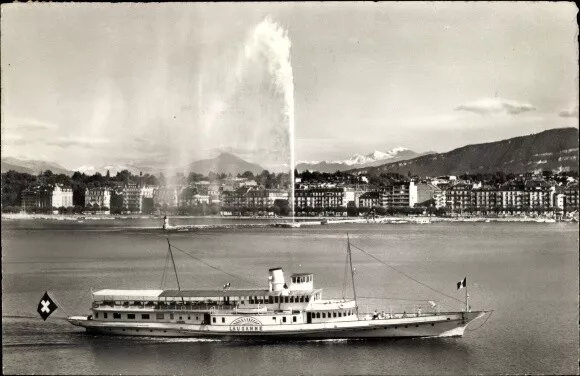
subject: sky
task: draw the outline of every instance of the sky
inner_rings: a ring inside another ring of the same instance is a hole
[[[180,166],[227,151],[272,169],[288,167],[292,133],[296,161],[340,160],[361,153],[405,147],[417,152],[445,152],[465,145],[499,140],[559,127],[578,127],[578,47],[577,8],[573,3],[555,2],[450,3],[438,2],[356,3],[294,3],[26,4],[2,4],[1,12],[2,156],[53,161],[73,170],[82,165],[131,164],[155,166]]]

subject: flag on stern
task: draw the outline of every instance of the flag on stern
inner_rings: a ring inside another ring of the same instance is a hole
[[[463,288],[466,287],[466,276],[462,281],[458,282],[457,283],[457,288],[458,290]]]
[[[45,320],[55,311],[58,307],[50,297],[47,292],[45,292],[38,305],[37,311],[41,317]]]

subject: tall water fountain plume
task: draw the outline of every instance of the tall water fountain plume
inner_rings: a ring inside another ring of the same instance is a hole
[[[293,221],[295,212],[294,193],[295,176],[294,171],[295,162],[294,147],[294,86],[293,71],[291,63],[291,42],[285,29],[267,17],[259,24],[254,29],[248,41],[245,45],[245,58],[251,62],[253,59],[262,59],[267,63],[268,71],[271,76],[274,80],[274,86],[277,92],[283,95],[284,103],[284,108],[283,113],[286,125],[288,126],[288,141],[290,156],[289,166],[290,170],[290,213]]]

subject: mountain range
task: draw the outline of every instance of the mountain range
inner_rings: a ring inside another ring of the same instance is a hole
[[[464,146],[445,153],[439,153],[421,156],[403,161],[387,163],[378,166],[354,169],[347,171],[353,173],[374,173],[391,172],[403,174],[409,173],[422,176],[459,175],[466,173],[492,173],[498,171],[517,173],[533,172],[541,170],[563,171],[572,170],[578,171],[578,141],[579,133],[578,128],[557,128],[530,135],[517,137],[501,141]]]
[[[304,162],[297,164],[296,169],[301,172],[305,170],[327,172],[344,171],[354,173],[369,173],[394,172],[402,174],[409,173],[422,176],[457,175],[468,173],[492,173],[498,171],[520,173],[547,170],[557,171],[578,170],[578,128],[557,128],[538,133],[495,142],[469,145],[444,153],[431,152],[419,154],[405,148],[399,147],[386,152],[376,151],[367,155],[357,154],[343,161],[320,162]],[[127,168],[132,174],[148,173],[157,175],[162,172],[168,176],[178,171],[195,172],[206,176],[210,171],[235,175],[248,171],[258,175],[264,170],[260,165],[248,162],[230,153],[223,153],[214,158],[197,161],[178,169],[164,169],[130,164],[95,166],[81,166],[72,171],[56,163],[36,160],[24,160],[8,157],[1,158],[1,173],[11,170],[33,174],[38,174],[45,170],[71,175],[76,171],[91,175],[97,172],[105,175],[108,169],[111,175]]]
[[[71,175],[73,172],[55,162],[51,162],[36,160],[23,160],[15,158],[9,157],[2,157],[0,165],[1,165],[1,171],[2,173],[6,172],[10,170],[14,170],[21,173],[27,173],[36,175],[44,171],[49,170],[56,174],[64,174]]]
[[[260,173],[264,170],[260,165],[248,162],[230,153],[222,153],[215,158],[200,160],[192,163],[185,167],[186,172],[187,171],[198,173],[203,175],[207,175],[211,172],[230,174],[235,175],[246,171],[250,171],[255,175]]]
[[[398,147],[385,152],[379,151],[375,151],[366,155],[360,154],[355,154],[346,160],[314,162],[300,162],[296,165],[296,169],[300,172],[307,171],[305,170],[332,173],[338,171],[343,171],[355,168],[370,167],[383,164],[387,161],[392,162],[406,160],[418,157],[418,156],[432,154],[436,152],[429,152],[420,154],[403,147]]]

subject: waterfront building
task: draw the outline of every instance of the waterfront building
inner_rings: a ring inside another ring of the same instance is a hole
[[[28,212],[32,211],[40,207],[40,202],[39,187],[35,186],[26,188],[22,192],[22,199],[21,206],[23,211]]]
[[[318,188],[300,189],[295,190],[295,207],[297,211],[305,208],[322,209],[340,207],[346,207],[350,201],[354,201],[354,191],[348,189],[343,187],[339,188],[335,187],[331,188],[325,187],[316,187]]]
[[[152,186],[144,185],[140,187],[140,192],[141,198],[153,198],[155,191],[157,188],[156,186]]]
[[[96,187],[92,188],[87,188],[85,191],[85,207],[91,207],[97,210],[106,212],[107,214],[110,213],[111,201],[111,190],[106,187]]]
[[[388,209],[391,208],[397,208],[414,207],[417,202],[417,187],[413,181],[409,181],[407,182],[403,182],[395,183],[387,187],[383,188],[379,191],[379,196],[380,206]]]
[[[380,206],[379,196],[379,192],[377,191],[370,191],[362,194],[359,198],[358,202],[358,206],[361,208],[372,208]]]
[[[554,195],[554,209],[560,210],[564,210],[565,208],[565,193],[562,191],[556,191],[556,193]]]
[[[524,190],[526,194],[524,204],[533,211],[545,211],[553,208],[555,188],[545,181],[538,179],[536,179],[525,181]]]
[[[61,208],[69,208],[73,207],[73,202],[72,198],[73,194],[72,189],[59,184],[57,184],[50,186],[35,186],[23,191],[22,196],[22,210],[29,211],[40,209],[47,212],[51,212]]]
[[[51,204],[53,208],[69,208],[73,207],[73,193],[72,188],[66,187],[57,183],[51,190],[49,187],[49,192],[51,200]]]
[[[222,197],[222,202],[224,207],[239,208],[248,207],[248,191],[252,189],[249,187],[242,187],[232,191],[228,190],[224,190]]]
[[[142,208],[141,191],[140,187],[137,184],[131,183],[125,185],[122,191],[123,205],[123,212],[128,213],[140,213]]]
[[[254,188],[248,190],[248,206],[265,210],[273,206],[277,200],[282,200],[287,202],[289,194],[287,191],[278,189],[264,189]]]
[[[439,187],[431,183],[417,183],[417,205],[421,205],[423,206],[428,202],[432,202],[436,208],[444,207],[446,204],[446,198],[445,191]]]
[[[454,211],[459,211],[460,214],[462,214],[463,210],[471,209],[475,207],[475,199],[472,191],[474,187],[470,184],[466,183],[459,183],[449,187],[446,191],[446,203],[449,208]]]
[[[223,192],[222,197],[222,202],[224,207],[235,208],[252,208],[262,210],[264,211],[273,206],[277,200],[281,200],[288,201],[289,194],[288,191],[277,189],[268,189],[249,186],[243,186],[232,192],[228,191]]]
[[[578,183],[568,184],[564,190],[565,200],[565,211],[567,212],[578,211],[579,192],[579,188]]]

